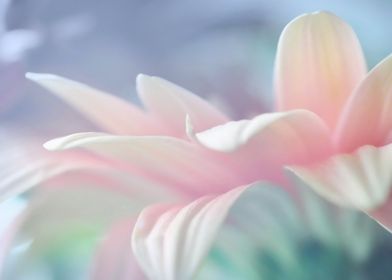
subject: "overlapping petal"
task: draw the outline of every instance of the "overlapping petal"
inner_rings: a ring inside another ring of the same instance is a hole
[[[298,133],[305,132],[302,126],[306,126],[309,127],[309,134],[316,133],[325,136],[329,133],[328,132],[323,123],[316,115],[311,112],[304,110],[295,110],[291,111],[274,113],[268,113],[260,115],[251,120],[232,121],[224,124],[196,134],[196,137],[199,142],[210,149],[229,152],[239,149],[258,137],[262,138],[273,133],[288,133],[293,131]]]
[[[276,60],[275,81],[279,110],[287,110],[300,108],[307,109],[316,113],[325,120],[329,127],[334,128],[338,117],[347,99],[353,90],[366,74],[366,65],[360,45],[352,28],[335,15],[325,12],[317,12],[300,16],[287,25],[282,34],[279,41]]]
[[[179,191],[184,191],[188,193],[197,194],[204,193],[208,191],[226,190],[241,180],[240,174],[231,173],[224,165],[217,162],[199,147],[195,144],[176,138],[164,136],[151,136],[141,137],[108,135],[96,133],[80,133],[46,142],[45,147],[51,150],[62,150],[74,148],[83,148],[96,154],[128,164],[130,172],[149,178],[173,187],[180,187]]]
[[[140,109],[128,102],[114,96],[90,87],[81,83],[58,76],[50,74],[27,73],[26,77],[46,88],[51,92],[78,110],[93,122],[106,131],[119,134],[151,134],[152,131],[159,132],[159,128],[154,126],[151,119]]]
[[[367,76],[358,87],[349,100],[342,115],[335,137],[336,143],[341,151],[346,152],[350,152],[364,145],[370,145],[381,146],[391,142],[392,120],[392,56],[389,56],[377,65]]]
[[[207,102],[183,88],[161,78],[139,74],[137,78],[137,88],[139,95],[148,111],[166,126],[172,134],[180,137],[185,136],[185,124],[186,114],[192,118],[195,131],[201,131],[228,121],[226,116]]]
[[[217,233],[233,204],[247,188],[241,187],[219,196],[203,197],[187,205],[183,205],[169,206],[165,205],[155,206],[145,209],[140,215],[135,225],[132,241],[133,251],[141,266],[150,279],[171,280],[189,280],[194,278],[204,258],[208,252]]]
[[[195,137],[200,144],[210,149],[228,153],[238,154],[238,157],[247,158],[252,162],[256,159],[269,165],[310,162],[326,156],[331,153],[331,146],[329,132],[322,120],[317,117],[317,115],[305,110],[292,110],[294,111],[263,114],[251,120],[245,120],[227,123],[196,134]],[[317,137],[317,141],[313,140]]]
[[[249,186],[241,187],[220,195],[203,197],[191,203],[183,205],[158,205],[147,208],[140,215],[135,226],[132,239],[133,250],[138,261],[150,280],[231,279],[260,279],[269,278],[274,270],[268,260],[274,260],[283,279],[303,279],[304,267],[309,268],[315,276],[319,274],[313,263],[308,263],[301,250],[306,250],[306,241],[320,244],[320,249],[343,246],[346,254],[360,259],[368,253],[367,241],[373,237],[367,227],[374,224],[366,216],[351,212],[349,217],[342,217],[342,211],[308,190],[300,188],[289,194],[281,188],[267,183],[256,183]],[[346,237],[353,229],[362,231],[347,243]],[[349,230],[346,224],[355,217],[355,222]],[[266,258],[266,264],[259,262],[262,257]]]
[[[392,187],[392,144],[378,148],[371,146],[364,146],[359,149],[353,154],[341,154],[334,156],[323,162],[307,167],[299,167],[295,166],[289,168],[295,177],[329,200],[341,205],[352,207],[366,211],[370,211],[379,207],[387,201]]]
[[[71,267],[81,267],[89,265],[88,261],[93,257],[93,249],[99,242],[106,230],[120,221],[134,217],[145,205],[162,201],[172,202],[181,199],[176,194],[165,192],[159,185],[155,185],[132,176],[123,176],[113,171],[108,175],[104,170],[90,172],[82,171],[74,171],[52,179],[35,191],[30,200],[28,205],[22,213],[21,221],[17,226],[17,231],[22,235],[13,235],[14,244],[28,244],[28,250],[22,253],[16,260],[21,269],[13,272],[27,273],[29,264],[34,263],[33,267],[44,258],[58,256],[63,257],[63,261],[70,265],[69,271],[72,275]],[[118,237],[118,241],[130,248],[130,241],[132,221],[128,223],[127,244],[125,244],[125,231],[123,227],[114,233]],[[80,259],[80,265],[73,258]],[[48,258],[43,263],[48,264]],[[72,244],[73,248],[68,248]]]
[[[43,153],[37,153],[35,158],[30,155],[22,158],[18,158],[14,160],[10,157],[6,158],[8,162],[4,162],[0,175],[2,179],[0,183],[0,202],[10,197],[20,194],[29,189],[58,175],[66,173],[73,170],[95,170],[104,169],[109,166],[103,161],[90,156],[71,153],[67,153],[60,155],[51,155]]]

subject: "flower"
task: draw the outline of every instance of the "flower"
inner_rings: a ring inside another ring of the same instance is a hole
[[[326,159],[307,166],[294,166],[289,168],[295,176],[326,198],[341,205],[363,210],[387,227],[392,229],[392,218],[388,212],[392,182],[390,133],[392,122],[388,116],[392,112],[391,99],[392,56],[386,58],[366,74],[366,65],[361,48],[355,35],[349,26],[333,15],[326,13],[308,15],[300,17],[287,26],[280,39],[276,64],[276,84],[279,110],[302,108],[315,112],[329,127],[331,136],[333,153]],[[294,74],[290,69],[293,65],[297,67]]]
[[[278,98],[278,110],[285,114],[290,110],[304,109],[303,114],[307,113],[307,122],[319,123],[319,131],[309,125],[306,129],[313,134],[311,138],[295,138],[302,143],[317,142],[323,153],[317,157],[311,152],[302,159],[305,163],[292,165],[289,169],[297,180],[308,185],[323,196],[334,202],[362,210],[374,217],[386,226],[392,227],[388,212],[390,189],[392,185],[391,168],[392,164],[391,147],[388,143],[391,126],[388,116],[390,109],[389,95],[390,91],[391,58],[387,58],[366,75],[366,67],[360,46],[352,29],[340,19],[329,13],[317,13],[301,16],[291,22],[285,29],[280,38],[276,63],[276,87]],[[251,187],[247,186],[235,189],[227,193],[213,197],[202,198],[188,205],[165,207],[151,207],[144,211],[136,224],[133,236],[133,245],[134,251],[145,271],[149,273],[151,279],[191,279],[197,274],[202,260],[209,250],[212,242],[231,209]],[[266,115],[262,115],[253,120],[233,122],[196,134],[195,138],[204,146],[213,150],[230,152],[252,145],[248,138],[258,139],[257,143],[250,150],[256,157],[260,146],[275,149],[274,145],[283,140],[290,148],[296,144],[288,135],[293,132],[285,128],[279,136],[268,138],[265,132],[273,130],[268,126],[263,127],[257,120],[263,119],[262,123],[277,117],[277,112]],[[289,115],[288,122],[295,121],[294,115]],[[268,145],[262,142],[270,139]],[[309,116],[309,111],[316,114]],[[297,126],[295,132],[300,134]],[[299,121],[305,123],[304,118]]]
[[[126,243],[131,221],[136,220],[132,238],[133,253],[145,274],[152,279],[175,280],[193,279],[197,277],[215,279],[238,278],[236,273],[249,273],[247,279],[256,279],[269,271],[257,272],[258,256],[274,261],[275,254],[256,255],[262,252],[274,252],[279,255],[290,276],[295,275],[301,280],[300,262],[293,262],[306,246],[292,249],[292,242],[268,242],[281,235],[286,240],[307,238],[311,228],[308,223],[319,222],[324,225],[330,219],[318,217],[301,218],[301,203],[306,197],[297,182],[301,180],[334,202],[364,210],[383,222],[387,216],[380,206],[386,202],[390,184],[389,171],[389,146],[378,147],[387,142],[389,136],[388,109],[388,92],[389,58],[380,64],[366,76],[364,60],[356,37],[350,27],[334,15],[322,12],[299,17],[287,26],[281,37],[278,49],[276,72],[276,82],[279,112],[260,115],[250,120],[233,121],[203,100],[183,89],[163,79],[141,75],[137,79],[137,89],[146,111],[107,94],[70,80],[49,74],[27,74],[28,78],[51,90],[109,133],[80,133],[49,141],[44,146],[50,151],[68,151],[63,155],[57,155],[53,161],[60,167],[45,173],[34,182],[52,180],[48,196],[70,191],[63,187],[52,187],[57,184],[64,185],[63,179],[68,177],[68,185],[79,181],[79,190],[89,190],[104,186],[104,197],[111,191],[115,191],[113,196],[126,193],[125,199],[139,202],[137,206],[121,211],[108,219],[113,228],[101,252],[105,255],[119,254]],[[314,235],[320,250],[343,243],[341,233],[346,231],[338,226],[337,230],[322,230]],[[353,241],[337,258],[347,253],[358,264],[366,262],[369,252],[368,247],[358,253],[360,241]],[[105,278],[119,265],[97,255],[96,275]],[[162,200],[162,196],[178,202],[174,204],[160,204],[146,208],[136,219],[136,213],[148,202]],[[268,213],[278,214],[282,210],[282,218],[290,225],[275,225]],[[287,165],[297,180],[292,184],[285,179],[283,171]],[[219,271],[213,263],[227,261],[232,265],[228,271]],[[215,252],[221,253],[226,251],[232,252],[221,259],[216,255],[206,266],[205,259]],[[288,198],[282,204],[273,194],[282,190]],[[31,185],[31,177],[26,177],[18,188],[23,189]],[[361,122],[365,113],[369,123],[364,134]],[[340,214],[333,213],[331,223],[335,227]],[[310,204],[322,205],[318,198],[312,198]],[[242,261],[234,258],[237,251],[244,257]],[[315,208],[311,207],[305,216],[315,214]],[[275,184],[253,183],[258,181],[271,181]],[[64,176],[65,172],[75,171],[72,176]],[[61,181],[51,178],[63,174]],[[346,190],[337,185],[342,182],[347,186]],[[214,252],[215,239],[220,247]],[[279,244],[285,247],[279,254]],[[80,175],[80,169],[89,170]],[[247,234],[254,234],[248,241]],[[138,270],[139,277],[145,277]],[[243,221],[248,217],[252,222]]]

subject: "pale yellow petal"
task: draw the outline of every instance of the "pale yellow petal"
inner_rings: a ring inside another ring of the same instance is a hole
[[[343,106],[355,87],[363,78],[366,73],[366,66],[362,51],[356,35],[348,24],[333,14],[326,12],[317,12],[310,14],[305,14],[293,20],[283,31],[279,41],[276,60],[275,79],[278,106],[278,110],[287,110],[300,108],[307,109],[316,113],[333,129]]]

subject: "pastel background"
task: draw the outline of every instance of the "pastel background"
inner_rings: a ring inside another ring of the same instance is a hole
[[[184,87],[222,107],[236,119],[272,110],[272,76],[274,59],[278,37],[284,26],[295,17],[303,13],[321,10],[328,10],[338,15],[352,26],[362,43],[369,67],[373,66],[392,51],[392,1],[357,0],[345,1],[287,1],[239,0],[235,1],[217,0],[161,0],[0,0],[0,151],[3,158],[1,163],[2,169],[9,163],[6,155],[17,153],[27,147],[40,146],[44,141],[73,132],[94,130],[93,125],[84,120],[78,113],[24,78],[25,72],[45,72],[57,74],[83,82],[125,98],[135,101],[135,78],[138,73],[161,76]],[[35,254],[37,260],[52,259],[50,265],[57,273],[49,272],[45,261],[38,265],[16,269],[24,250],[28,250],[29,243],[16,244],[12,255],[6,256],[4,279],[30,280],[39,279],[85,279],[86,263],[96,236],[90,232],[70,230],[69,238],[59,240],[55,250]],[[3,230],[30,201],[25,197],[7,201],[0,206],[0,235]],[[380,259],[392,258],[391,249],[383,248]]]

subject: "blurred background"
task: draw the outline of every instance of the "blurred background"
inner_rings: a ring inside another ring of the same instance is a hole
[[[215,1],[141,0],[70,0],[66,1],[46,0],[1,0],[0,51],[1,66],[0,71],[1,87],[0,104],[2,125],[16,121],[29,122],[29,130],[40,131],[46,129],[49,134],[63,134],[67,128],[72,131],[79,130],[77,122],[69,121],[74,112],[65,107],[57,100],[24,79],[25,71],[55,73],[86,83],[128,99],[135,97],[135,78],[138,73],[157,75],[179,84],[199,95],[212,99],[220,103],[237,118],[271,108],[272,102],[271,88],[274,56],[279,35],[285,25],[293,18],[303,13],[319,10],[329,10],[346,20],[356,31],[363,46],[370,67],[391,52],[392,1],[357,0],[353,1],[273,1],[251,0],[232,1],[220,0]],[[60,126],[47,121],[38,123],[36,119],[52,119],[63,113],[68,113],[67,122]]]
[[[241,118],[271,110],[273,106],[272,85],[273,64],[278,37],[284,26],[295,17],[303,13],[319,10],[328,10],[345,19],[356,31],[364,49],[369,67],[373,66],[392,51],[392,1],[356,0],[345,1],[333,0],[304,1],[224,0],[66,0],[0,0],[0,136],[2,156],[25,146],[38,145],[51,138],[79,131],[94,130],[94,127],[68,106],[24,78],[25,72],[44,72],[57,74],[85,83],[127,99],[136,102],[135,78],[138,73],[160,76],[174,82],[219,105],[235,118]],[[0,207],[0,234],[24,206],[24,201],[8,201]],[[47,279],[28,275],[16,276],[11,271],[5,279]],[[16,250],[21,250],[29,244],[21,244]],[[84,252],[85,248],[80,243],[78,248]],[[78,279],[65,276],[60,279]]]

